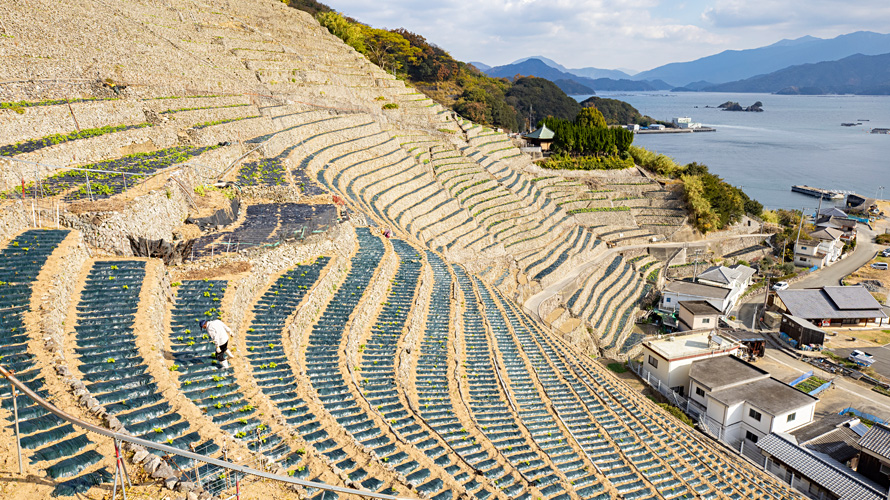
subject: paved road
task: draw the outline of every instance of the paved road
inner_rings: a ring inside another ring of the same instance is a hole
[[[817,288],[825,286],[837,286],[842,278],[850,274],[864,265],[875,256],[875,254],[884,247],[873,242],[876,233],[863,224],[858,224],[857,246],[854,251],[847,257],[823,269],[818,270],[805,278],[791,285],[790,288],[796,289],[809,288]]]
[[[868,405],[877,408],[879,412],[865,410],[871,413],[879,414],[878,416],[886,417],[890,416],[890,399],[873,392],[866,388],[858,385],[853,381],[840,377],[834,379],[834,391],[843,391],[851,396],[850,402],[852,406],[857,407],[863,406],[856,403],[855,399],[860,399],[866,401]],[[769,359],[793,369],[801,374],[813,369],[813,366],[793,358],[775,349],[768,348],[765,355]]]
[[[858,230],[857,245],[854,251],[847,257],[826,268],[820,269],[799,281],[790,285],[791,289],[818,288],[824,286],[837,286],[842,278],[850,274],[868,262],[883,246],[874,243],[875,234],[884,230],[872,231],[866,225],[858,224]],[[762,294],[746,298],[737,306],[736,315],[742,323],[750,327],[756,314],[762,311],[764,296]],[[883,220],[879,224],[887,224]]]
[[[564,278],[531,297],[524,303],[525,307],[537,316],[540,304],[559,292],[571,283],[584,271],[597,263],[618,253],[634,249],[649,248],[678,248],[699,246],[714,242],[753,237],[767,237],[771,234],[745,234],[706,239],[687,242],[662,242],[620,246],[609,249],[590,260],[580,264],[566,274]]]

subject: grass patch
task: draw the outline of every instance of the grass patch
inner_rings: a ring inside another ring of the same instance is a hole
[[[875,386],[871,388],[873,389],[872,390],[883,395],[890,397],[890,390],[880,386]]]
[[[666,403],[658,403],[658,407],[659,406],[664,409],[673,416],[685,424],[691,427],[694,427],[694,423],[692,419],[687,415],[679,408],[675,406],[670,405]]]
[[[613,372],[620,374],[622,373],[626,373],[628,370],[624,363],[608,363],[607,368]]]

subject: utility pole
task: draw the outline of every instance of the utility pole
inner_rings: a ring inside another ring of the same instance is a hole
[[[800,220],[799,224],[799,228],[793,251],[796,251],[797,245],[798,244],[802,228],[803,220],[804,220],[805,212],[804,213],[805,208],[802,207],[801,212]],[[783,263],[784,261],[784,255],[783,257]]]
[[[697,282],[697,269],[699,261],[699,258],[703,251],[699,249],[694,252],[694,268],[693,283]]]

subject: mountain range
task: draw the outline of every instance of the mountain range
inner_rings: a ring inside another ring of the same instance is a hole
[[[768,92],[777,92],[788,87],[809,87],[805,93],[814,92],[821,88],[827,92],[837,92],[840,88],[863,90],[890,83],[879,81],[880,68],[867,69],[867,64],[876,63],[880,59],[856,59],[834,66],[832,70],[844,72],[852,71],[856,74],[832,74],[832,84],[811,85],[813,76],[827,67],[790,70],[797,66],[841,60],[855,55],[874,56],[890,53],[890,34],[860,31],[828,39],[807,36],[790,40],[786,39],[764,47],[742,50],[729,50],[688,62],[671,63],[632,75],[622,71],[593,68],[570,69],[550,59],[540,56],[525,57],[506,65],[491,67],[483,63],[470,63],[490,76],[512,78],[516,75],[535,76],[556,82],[566,92],[572,94],[585,87],[595,90],[643,91],[647,90],[724,91],[731,89],[773,89]],[[845,86],[840,83],[842,75],[851,79],[864,78],[862,89],[855,82]],[[770,75],[786,70],[790,71],[774,77]],[[776,88],[777,82],[783,82],[783,86]],[[766,90],[735,90],[753,92]]]
[[[858,54],[838,60],[793,66],[768,74],[705,88],[704,91],[719,92],[745,92],[818,95],[825,94],[849,94],[890,95],[890,53],[872,56]]]
[[[483,71],[490,76],[502,78],[512,78],[517,75],[538,77],[552,81],[558,85],[565,93],[577,95],[577,87],[569,82],[586,87],[595,91],[605,90],[640,91],[665,90],[672,88],[673,86],[662,81],[639,81],[633,80],[625,73],[615,70],[613,72],[623,74],[626,78],[618,79],[603,77],[594,78],[578,75],[564,71],[552,66],[540,58],[528,58],[506,65],[489,68]],[[593,68],[588,68],[588,74],[596,74]],[[548,60],[552,64],[556,64],[552,61]]]
[[[823,39],[807,36],[792,40],[783,40],[768,46],[745,50],[727,50],[714,55],[687,62],[667,64],[635,75],[634,79],[660,79],[678,86],[686,86],[689,82],[702,81],[718,84],[740,80],[774,72],[795,65],[838,60],[855,54],[874,55],[890,53],[890,34],[859,31],[829,39]]]

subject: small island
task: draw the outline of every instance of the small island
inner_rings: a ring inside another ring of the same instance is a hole
[[[732,111],[755,112],[763,112],[762,106],[762,102],[760,101],[755,102],[754,104],[748,107],[742,107],[738,102],[728,101],[718,106],[725,111]]]

